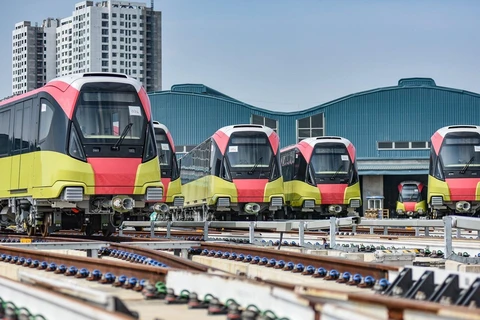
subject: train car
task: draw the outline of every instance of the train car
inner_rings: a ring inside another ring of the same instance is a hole
[[[17,227],[32,235],[39,229],[44,236],[59,229],[82,229],[89,235],[100,230],[109,235],[122,220],[139,215],[149,215],[152,210],[158,210],[163,198],[163,192],[149,99],[140,82],[123,74],[109,73],[83,73],[53,79],[41,88],[0,102],[0,198],[2,222],[14,221]]]
[[[280,166],[279,137],[273,130],[265,126],[247,124],[226,126],[218,130],[210,137],[185,155],[180,159],[182,190],[185,200],[185,210],[175,219],[182,220],[262,220],[272,219],[275,212],[282,208],[284,200],[283,189],[283,180]]]
[[[173,138],[170,132],[166,126],[157,121],[153,121],[157,146],[157,153],[159,158],[161,174],[161,180],[164,187],[164,195],[162,202],[161,212],[156,214],[155,220],[165,220],[170,218],[167,212],[181,210],[184,204],[184,198],[182,195],[181,190],[180,167],[179,169]]]
[[[402,181],[398,186],[399,196],[396,205],[396,212],[398,217],[416,217],[423,216],[427,214],[427,206],[425,194],[425,186],[421,182],[415,181]]]
[[[431,146],[429,170],[427,199],[432,217],[435,218],[451,214],[478,216],[480,203],[480,126],[460,125],[454,125],[441,128],[435,132],[431,138]]]
[[[360,207],[362,202],[356,158],[355,146],[348,140],[341,137],[325,136],[305,139],[294,145],[281,149],[281,162],[284,181],[285,199],[286,203],[284,211],[289,219],[296,218],[308,219],[335,216],[356,215],[356,209]]]

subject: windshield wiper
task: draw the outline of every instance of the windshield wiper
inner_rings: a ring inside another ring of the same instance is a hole
[[[476,156],[472,156],[472,157],[465,165],[460,172],[461,174],[465,174],[465,172],[466,172],[470,165],[473,161],[475,157]]]
[[[133,125],[133,123],[129,123],[124,129],[121,135],[112,148],[114,150],[118,150],[120,145],[125,138],[128,133]]]
[[[258,166],[261,160],[263,160],[263,156],[261,156],[256,162],[253,167],[248,173],[250,175],[252,175],[253,174],[255,170]]]
[[[342,169],[344,165],[343,162],[334,174],[334,175],[329,179],[334,180],[338,174],[341,168]]]

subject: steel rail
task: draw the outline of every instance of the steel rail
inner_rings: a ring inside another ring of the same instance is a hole
[[[320,306],[335,300],[347,303],[356,303],[386,308],[389,320],[403,320],[406,316],[405,311],[416,311],[444,317],[453,317],[464,320],[469,319],[480,319],[480,315],[478,309],[459,306],[448,305],[426,301],[384,296],[379,294],[367,295],[359,293],[348,293],[341,291],[330,289],[322,289],[299,285],[293,290],[298,294],[309,300],[311,304]]]
[[[286,263],[290,261],[297,263],[301,263],[306,266],[311,265],[315,267],[322,267],[328,270],[335,269],[340,272],[353,272],[362,274],[364,276],[369,275],[373,276],[377,279],[384,278],[388,278],[388,272],[393,271],[398,272],[399,268],[394,266],[349,260],[342,258],[323,256],[319,256],[308,254],[304,254],[295,252],[243,245],[236,245],[220,243],[216,243],[202,242],[200,248],[203,249],[227,252],[236,252],[237,254],[241,253],[245,255],[259,256],[260,258],[265,257],[269,259],[273,258],[277,260],[284,260]]]
[[[114,249],[136,254],[144,255],[148,258],[155,259],[161,261],[170,267],[179,269],[195,271],[206,272],[213,269],[205,266],[199,263],[186,259],[161,251],[143,248],[126,244],[122,244],[114,242],[104,241],[109,244],[109,249]],[[52,242],[85,242],[96,241],[98,240],[84,239],[76,237],[74,238],[50,237],[25,237],[14,235],[8,238],[27,238]],[[0,246],[0,251],[4,253],[6,246]],[[102,239],[111,239],[102,237]],[[119,240],[126,240],[122,238]],[[169,242],[166,239],[165,242]],[[39,259],[35,258],[40,261]]]

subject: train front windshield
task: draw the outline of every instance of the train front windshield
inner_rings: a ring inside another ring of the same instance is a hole
[[[244,134],[240,135],[231,136],[226,152],[226,158],[227,158],[232,172],[237,174],[244,178],[253,177],[258,177],[258,175],[267,174],[274,158],[274,155],[269,140],[265,134]]]
[[[132,85],[120,83],[95,83],[93,84],[86,84],[82,87],[77,104],[74,117],[74,121],[78,127],[80,135],[84,144],[116,144],[123,133],[124,138],[121,145],[139,146],[144,144],[147,119],[143,107],[136,91]]]
[[[168,138],[166,134],[163,130],[159,129],[155,129],[155,137],[157,145],[157,152],[159,159],[160,164],[162,167],[165,166],[170,166],[170,165],[172,158],[172,152],[170,144]]]
[[[351,160],[348,154],[346,147],[342,144],[329,145],[325,144],[319,144],[314,149],[311,157],[310,164],[314,172],[317,183],[325,182],[327,180],[334,180],[338,179],[343,180],[347,178],[351,168]]]
[[[399,201],[402,202],[418,202],[422,200],[421,197],[421,193],[420,193],[417,185],[415,184],[404,184],[400,193],[400,197]]]
[[[458,170],[462,173],[464,173],[468,170],[480,170],[480,136],[476,133],[475,136],[459,137],[446,137],[440,151],[440,158],[444,168],[444,170]]]

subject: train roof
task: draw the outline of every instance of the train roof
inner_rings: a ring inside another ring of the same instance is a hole
[[[49,81],[46,85],[47,86],[56,82],[63,82],[69,86],[71,86],[80,91],[81,86],[86,83],[93,82],[110,82],[127,83],[133,85],[138,92],[142,88],[142,83],[135,79],[125,74],[120,73],[104,72],[89,72],[85,73],[80,73],[67,75],[55,78]]]
[[[158,121],[154,120],[153,123],[154,128],[158,128],[164,130],[167,135],[169,132],[169,130],[167,126],[163,124]]]
[[[436,154],[438,155],[443,141],[443,139],[448,133],[457,132],[468,132],[479,133],[480,135],[480,126],[472,125],[452,125],[450,126],[446,126],[439,129],[432,135],[431,140],[432,146]]]
[[[269,136],[276,132],[275,131],[267,126],[251,124],[238,124],[236,125],[232,125],[223,127],[217,130],[217,132],[222,132],[228,136],[231,136],[232,133],[237,132],[263,132],[267,134],[267,136]]]
[[[298,146],[299,143],[305,143],[313,148],[314,147],[319,143],[333,143],[335,142],[344,144],[347,147],[353,144],[347,139],[342,137],[336,136],[320,136],[322,137],[317,137],[307,138],[300,141],[296,144],[287,146],[288,147],[284,147],[281,151],[286,151]]]
[[[418,181],[408,180],[406,181],[404,181],[399,184],[402,186],[406,184],[412,184],[421,185],[422,183]]]
[[[336,136],[321,136],[319,137],[313,137],[304,139],[300,141],[294,145],[288,146],[282,149],[281,152],[284,152],[292,149],[296,147],[304,156],[307,162],[310,161],[311,156],[314,149],[317,144],[326,143],[338,143],[343,144],[346,148],[353,162],[357,161],[356,160],[356,151],[354,145],[347,139],[342,137]]]
[[[153,120],[153,126],[154,128],[158,128],[164,130],[165,133],[172,149],[172,152],[176,153],[173,137],[170,132],[167,126],[159,122],[160,121]]]
[[[439,129],[434,133],[434,135],[437,133],[441,135],[443,138],[447,133],[454,132],[475,132],[480,133],[480,126],[472,125],[454,125],[450,126],[446,126]]]
[[[53,88],[65,92],[70,86],[78,91],[83,84],[91,82],[109,82],[128,83],[134,86],[138,93],[142,87],[142,83],[135,79],[127,75],[119,73],[95,72],[89,72],[87,73],[82,73],[67,75],[55,78],[51,80],[41,87],[22,94],[16,95],[0,100],[0,106],[19,100],[26,98],[30,96]]]

